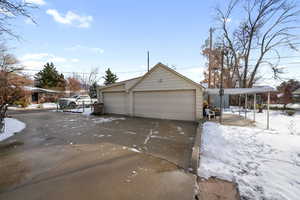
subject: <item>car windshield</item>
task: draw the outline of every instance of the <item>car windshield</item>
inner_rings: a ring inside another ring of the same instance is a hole
[[[72,98],[76,98],[80,95],[74,95],[72,96],[70,97]]]

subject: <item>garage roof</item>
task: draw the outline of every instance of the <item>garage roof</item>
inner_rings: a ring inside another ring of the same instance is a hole
[[[183,79],[188,82],[197,87],[204,88],[201,84],[195,82],[181,74],[172,69],[165,65],[161,63],[158,63],[148,72],[145,74],[143,76],[130,79],[119,82],[105,86],[99,87],[99,90],[101,90],[117,86],[125,85],[126,90],[130,90],[134,88],[135,86],[141,82],[150,74],[156,69],[159,68],[163,68],[168,71]],[[136,82],[133,81],[136,80]]]
[[[183,79],[188,82],[197,87],[204,88],[201,84],[195,82],[181,74],[172,69],[165,65],[161,63],[156,64],[150,71],[149,71],[143,76],[133,85],[128,89],[130,90],[132,89],[141,82],[150,74],[156,69],[159,68],[163,68],[168,71]]]

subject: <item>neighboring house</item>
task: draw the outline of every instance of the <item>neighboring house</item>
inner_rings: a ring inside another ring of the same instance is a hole
[[[37,103],[52,102],[56,101],[59,97],[63,95],[64,93],[60,91],[57,91],[48,89],[38,88],[39,87],[24,86],[24,88],[27,92],[26,91],[27,98],[29,103]]]
[[[300,88],[296,89],[296,90],[292,92],[293,98],[295,102],[300,103]]]
[[[119,114],[133,116],[152,118],[179,120],[194,121],[201,119],[203,112],[203,92],[204,88],[199,84],[194,82],[170,68],[160,63],[159,63],[143,76],[120,82],[103,87],[99,87],[98,92],[98,101],[104,103],[104,112],[107,113]]]

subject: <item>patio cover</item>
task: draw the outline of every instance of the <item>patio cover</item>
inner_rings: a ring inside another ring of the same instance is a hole
[[[232,95],[245,94],[251,94],[264,93],[273,92],[277,91],[273,88],[269,86],[262,86],[262,87],[244,88],[224,88],[224,94]],[[205,91],[206,92],[210,95],[219,95],[220,88],[206,88]]]

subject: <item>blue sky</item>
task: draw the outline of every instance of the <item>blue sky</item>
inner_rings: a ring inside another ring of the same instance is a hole
[[[159,62],[172,66],[181,73],[198,82],[203,78],[203,69],[205,65],[205,59],[200,55],[201,47],[208,35],[208,28],[214,24],[213,7],[222,0],[201,1],[197,0],[183,1],[166,0],[162,1],[154,0],[150,1],[132,0],[92,0],[88,1],[84,0],[26,0],[39,5],[39,9],[35,9],[32,13],[38,24],[35,25],[24,19],[18,19],[15,25],[15,31],[22,36],[22,40],[10,43],[14,52],[22,63],[29,69],[39,70],[46,61],[53,61],[59,70],[65,72],[89,72],[93,68],[97,67],[102,76],[107,67],[111,68],[122,80],[144,74],[146,70],[146,51],[150,50],[150,62],[151,66]],[[293,66],[287,76],[300,74],[299,70]]]

